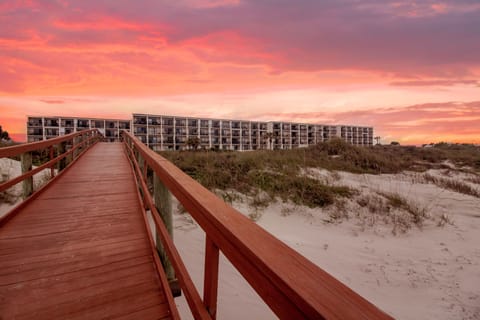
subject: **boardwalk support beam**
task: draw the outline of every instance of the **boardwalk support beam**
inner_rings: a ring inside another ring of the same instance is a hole
[[[80,136],[77,136],[73,138],[73,147],[75,148],[80,142]],[[73,153],[72,157],[72,161],[77,158],[78,154],[80,153],[80,149],[78,148],[74,150]]]
[[[170,192],[154,173],[154,202],[162,220],[166,227],[171,238],[173,239],[172,205],[172,195]],[[180,296],[180,287],[176,278],[174,269],[162,244],[161,239],[157,233],[156,240],[157,249],[168,280],[174,297]]]
[[[22,174],[24,174],[32,170],[32,156],[31,152],[26,152],[21,154],[21,164]],[[30,196],[33,192],[33,176],[31,176],[23,180],[23,198],[25,199]]]
[[[65,141],[60,143],[59,142],[58,147],[57,156],[61,155],[66,152],[66,147],[67,143]],[[65,157],[58,162],[58,164],[57,168],[58,172],[62,171],[66,167],[67,163],[67,157]]]
[[[208,235],[206,237],[205,264],[204,289],[204,304],[212,318],[212,319],[216,319],[217,307],[218,280],[219,262],[219,249]]]

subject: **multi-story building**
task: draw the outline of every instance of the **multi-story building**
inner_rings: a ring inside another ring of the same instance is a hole
[[[212,148],[220,150],[246,150],[267,149],[267,140],[266,138],[268,130],[266,122],[238,120],[214,119],[157,115],[133,114],[133,134],[155,151],[166,150],[179,150],[188,148],[188,143],[189,139],[194,138],[198,141],[200,147],[207,148]]]
[[[368,127],[337,125],[326,125],[284,122],[267,122],[243,120],[199,118],[159,115],[139,114],[133,114],[132,131],[139,139],[155,151],[188,149],[191,145],[190,138],[195,138],[200,147],[209,149],[246,151],[247,150],[270,149],[289,149],[307,146],[326,141],[334,137],[338,137],[355,145],[364,146],[373,146],[373,127]]]
[[[81,117],[42,117],[29,116],[27,122],[27,142],[31,142],[43,140],[83,130],[97,128],[105,137],[109,141],[118,141],[120,136],[120,129],[130,130],[131,126],[131,120],[111,119],[85,118]]]
[[[27,128],[27,142],[43,140],[81,130],[96,128],[110,141],[118,141],[120,136],[120,130],[125,129],[133,132],[135,136],[155,151],[188,149],[193,145],[192,141],[201,148],[221,150],[237,150],[241,151],[265,149],[290,149],[312,145],[337,137],[358,146],[373,146],[373,127],[337,125],[328,125],[273,121],[267,122],[243,120],[200,118],[177,116],[138,114],[133,114],[132,120],[83,118],[79,117],[28,117]]]

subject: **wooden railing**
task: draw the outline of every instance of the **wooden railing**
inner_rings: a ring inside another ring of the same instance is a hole
[[[33,176],[45,169],[50,169],[50,178],[54,178],[56,168],[58,173],[60,173],[74,162],[90,147],[104,138],[97,129],[90,129],[42,141],[17,145],[8,147],[0,148],[0,158],[9,157],[20,157],[22,174],[0,184],[0,192],[3,192],[17,184],[23,181],[23,189],[22,196],[25,199],[34,194]],[[36,154],[40,157],[47,151],[47,155],[48,161],[40,164],[34,169],[32,169],[33,161],[33,155]],[[6,222],[22,205],[22,203],[0,219],[0,226]]]
[[[320,268],[283,243],[227,204],[187,175],[174,165],[151,150],[130,133],[122,131],[126,150],[136,174],[138,185],[146,208],[151,210],[157,233],[161,242],[157,244],[161,252],[165,250],[168,260],[164,257],[162,261],[167,274],[172,276],[171,264],[195,319],[216,319],[217,301],[219,250],[225,255],[277,316],[283,319],[393,319],[388,315]],[[171,228],[171,208],[169,191],[173,194],[206,233],[206,245],[203,301],[201,298],[173,242],[168,229]],[[149,171],[153,171],[155,202],[150,193],[147,181]]]

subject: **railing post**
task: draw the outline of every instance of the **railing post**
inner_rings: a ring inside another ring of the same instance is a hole
[[[204,278],[204,304],[212,319],[216,319],[217,305],[218,282],[219,260],[219,249],[207,234],[206,239],[205,259]]]
[[[171,238],[173,239],[172,207],[172,196],[170,192],[154,172],[154,203],[166,227]],[[174,269],[161,242],[161,238],[157,231],[156,241],[157,249],[163,265],[168,282],[169,280],[170,287],[174,296],[180,296],[180,290],[178,282],[175,275]]]
[[[88,132],[85,132],[81,134],[82,139],[81,137],[81,142],[85,143],[82,146],[82,151],[83,151],[88,148]]]
[[[82,141],[86,142],[84,144],[84,148],[87,149],[88,149],[89,145],[89,141],[88,140],[89,136],[89,132],[85,132],[82,136]]]
[[[73,145],[72,147],[77,149],[74,150],[73,153],[72,160],[75,160],[80,151],[79,148],[76,148],[79,143],[80,141],[80,134],[79,136],[75,136],[73,139]]]
[[[143,169],[144,163],[143,158],[140,153],[135,154],[137,155],[133,155],[135,158],[137,162],[138,167],[140,171],[141,174]],[[139,185],[139,190],[143,203],[144,208],[146,208],[146,194],[149,193],[149,190],[143,190]],[[142,179],[142,177],[137,177],[140,179]],[[146,183],[146,180],[145,181]]]
[[[66,144],[67,144],[64,140],[64,142],[59,143],[57,147],[58,153],[57,151],[57,156],[63,155],[66,151]],[[66,166],[67,162],[67,158],[65,157],[58,162],[57,167],[58,172],[62,171]]]
[[[50,160],[53,160],[54,158],[54,149],[53,145],[51,146],[50,146],[49,150],[49,154]],[[55,175],[54,166],[53,164],[50,169],[50,172],[51,178],[54,178]]]
[[[140,170],[141,173],[143,173],[144,168],[144,164],[145,164],[144,160],[140,153],[138,153],[137,156],[137,160],[138,166]],[[139,178],[141,178],[140,176]]]
[[[72,151],[71,154],[70,152],[66,158],[66,163],[65,167],[70,164],[73,160],[74,158],[74,154],[72,154],[76,151]],[[69,150],[72,150],[74,148],[75,144],[75,138],[72,138],[69,142],[70,146]],[[67,151],[66,148],[65,151]]]
[[[31,152],[26,152],[21,155],[21,166],[22,174],[26,173],[32,170],[32,156]],[[33,176],[32,176],[23,180],[23,198],[25,199],[33,193]]]
[[[148,165],[146,160],[144,160],[143,165],[144,169],[143,174],[143,178],[148,185]]]
[[[87,136],[85,137],[87,141],[86,144],[86,149],[90,148],[91,144],[92,146],[93,141],[90,140],[91,137],[93,137],[93,132],[89,132],[85,135]]]

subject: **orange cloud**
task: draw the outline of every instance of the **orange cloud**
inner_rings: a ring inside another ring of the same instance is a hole
[[[399,141],[403,144],[419,144],[444,141],[453,142],[476,143],[480,145],[480,101],[466,103],[460,102],[434,103],[404,107],[378,108],[366,110],[358,110],[342,112],[293,113],[270,114],[269,117],[285,120],[289,119],[306,122],[340,124],[346,124],[369,125],[375,127],[375,135],[381,136],[384,142]]]
[[[104,16],[102,17],[98,17],[87,19],[81,21],[55,20],[52,24],[56,27],[60,29],[77,31],[80,30],[92,30],[96,31],[101,30],[132,30],[139,31],[151,29],[150,26],[138,23],[125,21],[120,20],[113,17]]]
[[[396,124],[387,108],[393,105],[418,105],[428,102],[457,101],[478,101],[480,97],[478,89],[480,78],[480,6],[469,0],[421,1],[385,0],[352,1],[348,6],[341,2],[325,1],[181,0],[177,1],[149,0],[116,2],[114,11],[108,3],[89,0],[79,1],[44,1],[32,0],[0,2],[1,24],[0,35],[0,104],[20,114],[22,119],[27,114],[54,114],[100,116],[117,114],[127,116],[132,112],[195,114],[268,119],[268,115],[303,120],[361,122],[378,127],[383,136],[406,137],[409,130],[420,130],[409,134],[424,134],[429,124],[437,135],[449,133],[456,123],[441,120],[450,117],[469,127],[468,118],[475,119],[468,104],[453,108],[448,104],[435,105],[432,112],[424,105],[421,109],[394,109]],[[87,99],[93,97],[102,99],[96,103],[75,101],[82,96]],[[3,109],[1,122],[8,117]],[[429,121],[425,114],[438,121]]]
[[[460,102],[433,103],[401,107],[348,109],[329,108],[322,111],[300,111],[302,107],[293,108],[289,107],[292,103],[288,101],[283,105],[264,106],[269,100],[268,95],[256,100],[254,94],[247,102],[241,94],[227,97],[193,96],[189,99],[179,96],[161,100],[154,98],[147,99],[117,98],[81,98],[75,97],[27,99],[10,99],[10,103],[0,105],[2,117],[0,124],[12,134],[25,135],[25,128],[26,115],[76,116],[129,119],[132,113],[144,113],[244,119],[271,121],[279,120],[310,123],[363,125],[374,126],[375,135],[382,136],[382,142],[399,141],[403,144],[419,144],[442,141],[480,143],[480,101],[466,103]],[[267,113],[261,111],[267,109],[272,110]],[[238,105],[245,106],[240,109]]]

